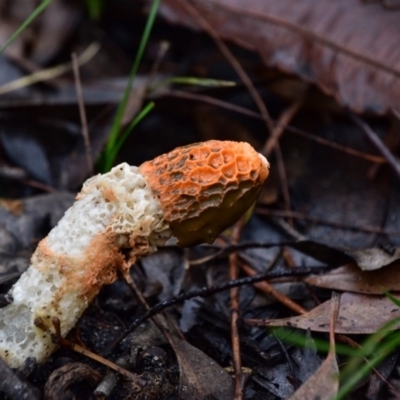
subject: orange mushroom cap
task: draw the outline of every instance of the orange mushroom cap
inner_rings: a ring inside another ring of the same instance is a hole
[[[254,150],[248,143],[212,140],[178,148],[151,161],[145,162],[139,167],[140,171],[145,177],[153,193],[159,200],[165,219],[168,223],[173,234],[178,240],[179,246],[189,246],[205,242],[210,243],[224,230],[233,224],[256,200],[263,184],[269,173],[269,164],[265,158]]]

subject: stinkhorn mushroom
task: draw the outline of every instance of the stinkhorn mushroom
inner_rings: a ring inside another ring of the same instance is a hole
[[[50,336],[52,317],[60,320],[62,335],[67,334],[104,284],[110,284],[116,279],[118,270],[127,271],[138,258],[153,252],[171,236],[176,237],[179,245],[186,246],[213,241],[219,233],[236,221],[240,216],[256,199],[269,172],[269,163],[247,143],[209,141],[203,143],[182,147],[136,167],[124,163],[117,166],[108,173],[92,177],[85,183],[74,204],[45,239],[41,241],[31,259],[31,265],[9,292],[14,301],[0,310],[0,356],[12,367],[19,367],[27,357],[35,357],[39,363],[49,357],[55,347]],[[34,324],[40,318],[40,328]]]

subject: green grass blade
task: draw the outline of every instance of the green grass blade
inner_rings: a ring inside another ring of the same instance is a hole
[[[344,399],[351,390],[381,362],[393,351],[400,346],[400,335],[393,329],[400,323],[400,316],[387,322],[364,342],[361,348],[361,353],[357,356],[350,359],[347,365],[341,372],[340,377],[342,383],[336,400]],[[386,294],[396,305],[400,302],[390,294],[386,293]]]
[[[399,307],[400,307],[400,299],[397,298],[393,296],[390,292],[386,291],[384,293],[393,303]]]
[[[345,382],[341,386],[335,400],[342,400],[346,398],[346,397],[355,386],[372,371],[372,369],[379,365],[390,353],[400,346],[400,336],[397,331],[390,335],[390,339],[377,348],[375,355],[371,357],[369,361],[360,367],[352,371],[352,373]]]
[[[48,6],[51,2],[53,0],[43,0],[41,4],[36,7],[35,9],[29,16],[11,36],[1,48],[0,51],[0,55],[1,55],[11,42],[15,40],[29,25],[32,21],[40,15]]]
[[[338,394],[335,400],[343,400],[354,388],[359,382],[363,379],[392,352],[400,346],[400,336],[399,332],[393,330],[400,321],[400,317],[391,320],[386,323],[376,332],[368,337],[367,339],[359,349],[355,349],[338,343],[336,345],[336,353],[352,357],[340,374],[341,384]],[[307,340],[306,336],[288,329],[282,328],[274,328],[273,331],[275,336],[288,343],[305,347]],[[313,339],[315,346],[318,351],[328,351],[329,347],[329,343],[314,337]],[[389,294],[388,297],[392,299],[396,304],[398,300]]]
[[[358,355],[349,361],[346,367],[342,370],[341,374],[341,378],[346,380],[348,377],[353,375],[354,371],[359,370],[361,364],[365,362],[364,357],[369,357],[374,355],[384,339],[390,335],[393,331],[393,329],[400,321],[400,317],[392,319],[385,324],[377,331],[373,334],[368,337],[361,347]]]
[[[105,165],[110,165],[109,157],[112,157],[114,147],[117,143],[123,117],[129,98],[132,89],[133,83],[137,73],[139,65],[144,53],[157,13],[161,0],[153,0],[153,1],[143,34],[139,46],[129,77],[128,83],[125,89],[122,100],[119,104],[108,141],[105,150]],[[109,169],[105,169],[106,172]]]
[[[141,121],[155,106],[154,102],[151,102],[145,106],[129,125],[118,139],[108,157],[106,161],[105,167],[107,171],[110,170],[122,146],[132,131]]]
[[[105,5],[104,0],[86,0],[86,7],[89,13],[91,19],[95,20],[96,21],[100,19]]]
[[[150,92],[153,92],[162,87],[166,86],[170,84],[180,84],[197,86],[206,87],[232,87],[237,85],[236,82],[232,81],[223,80],[207,78],[203,78],[187,76],[179,76],[177,77],[171,77],[157,82],[154,86],[150,88]]]
[[[302,347],[308,347],[307,343],[308,343],[307,337],[305,335],[298,332],[291,331],[290,329],[282,328],[272,328],[274,335],[278,338],[284,342],[297,346]],[[336,353],[341,355],[352,356],[360,356],[361,354],[360,349],[355,349],[349,346],[340,343],[336,343]],[[329,341],[313,337],[313,339],[315,346],[318,351],[328,353],[330,345]]]
[[[172,77],[166,80],[170,82],[170,83],[181,84],[210,87],[229,87],[236,86],[236,83],[233,81],[222,80],[207,78],[190,77],[190,76],[186,77],[185,76],[181,77]]]

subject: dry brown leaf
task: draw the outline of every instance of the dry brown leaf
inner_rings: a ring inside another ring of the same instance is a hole
[[[221,400],[229,400],[233,398],[233,380],[217,363],[201,351],[185,341],[172,334],[169,339],[177,357],[180,369],[180,381],[179,390],[181,398],[189,398],[193,400],[201,400],[209,397]]]
[[[400,309],[389,299],[385,296],[370,296],[362,294],[344,293],[341,297],[340,309],[335,332],[345,334],[368,334],[376,332],[383,324],[392,319],[400,317]],[[315,308],[306,314],[299,316],[276,320],[258,321],[253,323],[259,326],[283,326],[321,332],[329,332],[329,316],[331,304],[331,300],[328,300]],[[400,329],[400,322],[393,327],[393,329]]]
[[[357,112],[370,111],[380,114],[393,110],[400,111],[400,48],[397,43],[400,33],[400,10],[385,10],[380,4],[362,2],[358,0],[334,1],[326,0],[191,0],[164,0],[161,9],[162,15],[170,21],[199,30],[199,25],[188,13],[184,4],[188,2],[205,18],[221,38],[231,41],[247,49],[257,51],[265,64],[296,75],[305,81],[315,83],[326,93],[335,97],[339,103]]]
[[[350,264],[340,267],[325,274],[308,277],[304,279],[304,282],[315,286],[338,290],[369,294],[382,294],[386,291],[400,291],[400,262],[398,261],[388,266],[379,270],[369,271],[362,271],[354,264]]]
[[[292,400],[314,399],[325,400],[332,400],[336,396],[339,385],[339,368],[336,360],[335,341],[335,334],[334,336],[336,322],[340,306],[340,295],[333,293],[331,301],[330,322],[330,348],[326,359],[318,369],[290,398]]]

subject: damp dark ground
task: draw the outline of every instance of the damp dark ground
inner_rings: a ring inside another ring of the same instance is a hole
[[[271,135],[248,89],[208,34],[170,23],[158,15],[143,57],[123,120],[127,126],[142,107],[153,100],[155,107],[134,129],[114,161],[138,165],[176,147],[210,139],[246,141],[267,154],[272,169],[259,200],[239,232],[239,247],[230,229],[213,244],[184,249],[169,245],[131,267],[131,276],[150,307],[166,301],[156,317],[164,327],[164,335],[149,318],[132,327],[146,312],[131,287],[121,278],[104,288],[67,338],[142,378],[139,384],[62,344],[46,363],[39,365],[30,360],[18,371],[1,364],[1,399],[233,399],[237,379],[245,400],[287,399],[319,369],[327,354],[316,349],[315,338],[329,343],[329,307],[316,315],[326,322],[314,323],[315,315],[303,321],[308,330],[288,329],[284,331],[250,324],[248,320],[264,321],[293,317],[331,299],[332,289],[350,296],[355,306],[348,319],[366,314],[369,326],[360,324],[355,330],[342,325],[340,333],[359,344],[395,315],[386,315],[380,305],[371,305],[370,299],[382,299],[383,290],[400,291],[397,268],[400,255],[400,196],[399,175],[341,104],[304,81],[265,66],[257,54],[227,41],[230,51],[241,64],[263,100],[275,125],[289,124],[269,150],[267,144]],[[82,133],[74,77],[70,67],[63,75],[12,91],[1,92],[3,85],[34,72],[70,62],[72,52],[79,56],[96,43],[100,45],[98,52],[79,68],[90,137],[90,150],[95,174],[102,169],[102,155],[146,22],[150,3],[130,1],[104,1],[98,19],[90,15],[90,3],[56,0],[0,57],[0,290],[4,295],[28,266],[31,253],[72,203],[83,182],[92,174]],[[362,399],[399,398],[399,354],[396,348],[354,388],[347,398]],[[253,274],[271,274],[278,296],[270,289],[244,281],[239,294],[238,344],[232,345],[230,290],[225,288],[212,291],[206,288],[228,284],[231,260],[239,262],[239,280]],[[0,1],[0,40],[2,45],[34,8],[35,1]],[[365,113],[359,116],[395,155],[399,148],[399,123],[392,117]],[[168,78],[186,76],[235,82],[234,86],[169,83]],[[310,347],[295,346],[289,336],[301,332]],[[327,284],[311,279],[327,270],[336,273]],[[235,374],[233,348],[238,349],[243,369]],[[299,105],[288,122],[281,119],[295,103]],[[350,358],[343,354],[336,356],[339,367],[344,367]],[[372,271],[362,272],[355,264]],[[189,295],[197,289],[201,296]],[[169,301],[180,295],[180,301]]]

